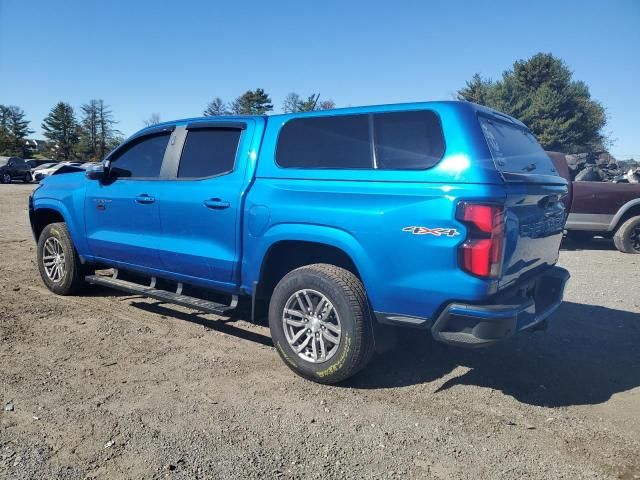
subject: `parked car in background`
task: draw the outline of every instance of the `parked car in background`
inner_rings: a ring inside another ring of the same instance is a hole
[[[0,157],[0,183],[10,183],[14,180],[20,180],[26,183],[32,182],[31,170],[24,160],[18,157]]]
[[[437,102],[364,107],[269,116],[210,117],[169,122],[144,129],[113,151],[101,165],[80,173],[50,176],[33,193],[29,205],[31,223],[38,246],[38,263],[44,284],[56,294],[69,295],[88,282],[224,315],[238,305],[240,295],[252,300],[253,318],[267,311],[273,342],[284,362],[298,374],[322,383],[336,383],[358,372],[394,333],[389,326],[429,329],[436,340],[455,346],[478,347],[492,345],[522,330],[540,328],[560,305],[568,272],[556,265],[566,214],[562,200],[568,187],[527,127],[509,116],[466,102]],[[127,270],[148,277],[148,283],[126,281]],[[113,276],[95,275],[95,267],[115,267]],[[215,302],[200,293],[206,288],[222,296]]]
[[[42,177],[43,179],[45,175],[38,176],[39,173],[54,167],[59,164],[56,162],[50,162],[52,163],[47,163],[40,165],[36,167],[31,170],[32,177],[35,181],[39,181]]]
[[[35,169],[33,175],[34,180],[38,182],[47,177],[57,173],[62,173],[76,171],[84,169],[82,162],[59,162],[44,165]]]
[[[571,181],[570,171],[564,154],[557,152],[547,152],[559,172],[569,183],[569,194],[564,201],[569,213],[566,225],[568,239],[585,240],[591,240],[595,235],[612,238],[617,249],[622,252],[640,254],[640,183],[621,183],[602,181],[589,181],[579,180],[577,175],[575,180]]]
[[[56,163],[54,160],[50,159],[26,159],[25,162],[29,167],[32,170],[40,166],[47,164],[51,164]]]

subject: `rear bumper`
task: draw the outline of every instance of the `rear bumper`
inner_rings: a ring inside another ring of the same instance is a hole
[[[435,340],[456,346],[475,347],[488,346],[511,336],[516,332],[534,328],[546,320],[561,304],[566,283],[570,276],[568,271],[559,267],[553,267],[540,275],[506,292],[499,293],[483,304],[467,304],[454,302],[447,305],[431,327],[431,331]]]

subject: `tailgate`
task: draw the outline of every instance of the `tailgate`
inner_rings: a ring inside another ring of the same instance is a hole
[[[566,217],[566,209],[567,181],[559,175],[555,166],[532,134],[523,124],[503,115],[484,114],[479,116],[479,121],[497,170],[501,173],[505,183],[506,198],[505,203],[505,233],[504,256],[500,288],[508,286],[524,275],[528,274],[556,263]]]
[[[566,217],[565,205],[562,200],[568,189],[563,185],[551,185],[535,183],[529,184],[518,184],[512,183],[506,185],[505,222],[505,236],[504,257],[502,275],[499,286],[503,288],[514,282],[524,274],[538,270],[556,263]]]

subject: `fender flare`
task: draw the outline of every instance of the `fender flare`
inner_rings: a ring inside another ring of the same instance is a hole
[[[640,198],[636,198],[627,202],[620,207],[612,219],[608,227],[608,231],[612,231],[616,229],[621,219],[627,212],[627,211],[636,206],[640,206]]]
[[[281,223],[270,226],[260,238],[253,253],[249,257],[245,257],[244,267],[245,277],[248,286],[259,280],[265,260],[271,248],[281,241],[297,241],[319,243],[341,250],[350,258],[357,270],[367,291],[372,295],[377,285],[375,273],[371,267],[372,262],[368,254],[357,239],[348,231],[331,226],[317,224],[289,223]]]
[[[73,243],[81,258],[86,256],[88,249],[86,239],[77,223],[73,221],[73,216],[63,202],[57,199],[45,197],[46,198],[33,198],[32,211],[30,212],[30,216],[41,209],[47,209],[52,210],[61,215],[66,224],[72,239]]]

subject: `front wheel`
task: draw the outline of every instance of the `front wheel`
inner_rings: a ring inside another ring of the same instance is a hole
[[[352,273],[342,268],[327,264],[313,264],[291,271],[278,283],[271,298],[269,310],[269,323],[273,341],[278,352],[289,368],[304,377],[320,383],[330,384],[339,382],[355,374],[366,365],[373,353],[372,321],[365,291],[361,281]]]
[[[623,253],[640,254],[640,216],[635,216],[625,221],[617,230],[613,237],[616,248]]]
[[[85,269],[81,263],[73,244],[65,223],[60,222],[50,224],[45,227],[39,237],[37,253],[39,270],[42,278],[48,289],[59,295],[70,295],[75,293],[85,286],[84,277]]]
[[[4,171],[0,177],[0,181],[4,184],[8,184],[12,182],[12,178],[10,174],[11,173],[5,172]]]

